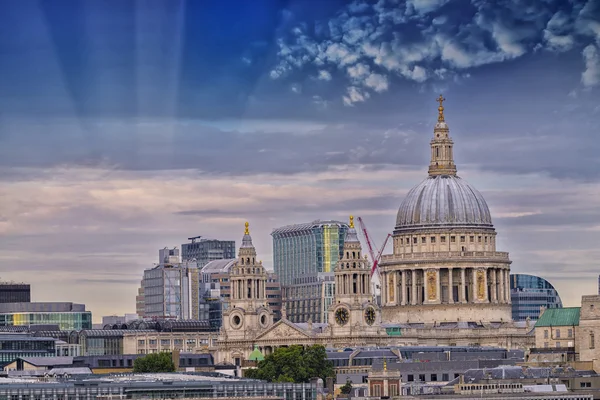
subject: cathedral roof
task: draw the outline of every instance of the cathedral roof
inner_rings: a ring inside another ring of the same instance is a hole
[[[446,175],[435,175],[429,177],[410,190],[400,207],[397,215],[396,230],[402,229],[438,227],[448,226],[493,227],[490,211],[484,198],[476,189],[458,176]]]
[[[344,241],[345,244],[355,243],[360,244],[360,242],[358,238],[357,232],[354,225],[354,218],[351,214],[350,219],[349,227],[346,233]]]
[[[402,203],[397,214],[396,231],[444,227],[472,227],[493,228],[490,211],[484,198],[477,190],[456,174],[456,168],[453,158],[453,142],[449,135],[449,129],[444,116],[443,98],[441,95],[437,100],[440,104],[438,110],[439,114],[431,144],[431,160],[429,168],[429,176],[416,186],[411,189]]]

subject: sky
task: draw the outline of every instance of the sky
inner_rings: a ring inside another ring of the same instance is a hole
[[[544,276],[558,289],[566,306],[578,306],[582,294],[597,294],[600,252],[600,140],[600,0],[429,0],[329,1],[269,0],[170,1],[68,0],[53,2],[22,0],[0,3],[0,279],[31,282],[33,301],[68,301],[85,303],[97,322],[102,316],[135,312],[135,296],[144,271],[158,261],[158,248],[179,246],[194,235],[240,242],[247,220],[257,251],[267,268],[272,267],[272,229],[289,224],[361,215],[377,245],[393,230],[397,210],[408,190],[426,177],[430,141],[437,114],[436,96],[443,94],[459,174],[486,197],[498,235],[498,250],[510,252],[513,272]]]

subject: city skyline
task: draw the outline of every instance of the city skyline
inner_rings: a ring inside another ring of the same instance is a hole
[[[529,273],[549,280],[558,290],[566,307],[579,304],[581,293],[597,293],[597,242],[600,237],[600,216],[594,200],[600,195],[599,152],[595,131],[600,113],[600,5],[595,1],[493,1],[408,0],[402,7],[392,1],[329,1],[317,9],[302,1],[148,2],[144,3],[63,1],[59,6],[26,0],[0,6],[0,269],[2,279],[31,283],[33,301],[69,301],[85,303],[97,321],[101,316],[135,311],[135,294],[144,270],[155,262],[158,249],[182,245],[194,234],[239,243],[247,220],[260,259],[272,269],[271,230],[284,225],[330,219],[346,221],[349,214],[363,217],[378,245],[393,230],[397,210],[408,190],[427,176],[429,145],[437,115],[436,97],[442,92],[459,175],[480,190],[488,203],[498,235],[498,250],[510,252],[513,273]]]

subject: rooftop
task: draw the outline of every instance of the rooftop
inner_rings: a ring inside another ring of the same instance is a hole
[[[319,220],[316,220],[309,223],[305,223],[289,225],[274,229],[270,235],[278,234],[293,233],[298,233],[304,231],[310,231],[315,228],[318,228],[324,226],[328,226],[335,225],[339,227],[348,227],[347,223],[334,220],[327,220],[323,221]]]
[[[580,317],[580,307],[568,307],[566,308],[560,308],[546,309],[536,322],[535,327],[564,326],[578,326]]]

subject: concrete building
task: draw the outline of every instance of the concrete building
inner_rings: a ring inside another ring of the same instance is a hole
[[[7,282],[0,282],[0,303],[22,303],[31,301],[30,286],[31,285],[23,283]]]
[[[0,303],[0,326],[20,326],[41,325],[54,324],[59,326],[61,330],[88,329],[92,328],[92,315],[90,311],[86,311],[85,305],[68,302],[26,302],[24,303]]]
[[[307,274],[301,277],[294,278],[293,283],[283,288],[283,297],[287,299],[286,304],[286,310],[288,318],[291,322],[301,323],[311,321],[318,323],[328,323],[328,309],[333,303],[335,288],[334,273],[330,272],[324,272],[318,273]]]
[[[524,321],[528,319],[537,320],[540,314],[541,309],[563,308],[562,301],[558,293],[551,283],[544,279],[536,276],[523,274],[510,274],[510,282],[512,313],[513,320],[518,321]]]
[[[274,270],[283,286],[292,285],[295,279],[306,275],[325,272],[332,273],[342,255],[345,233],[348,228],[348,224],[337,221],[321,221],[317,220],[310,223],[291,225],[275,229],[271,234],[273,241],[273,260]]]
[[[200,236],[188,238],[190,243],[182,244],[182,259],[188,261],[195,260],[200,268],[202,267],[211,261],[216,260],[235,258],[235,241],[210,239],[204,238]]]

